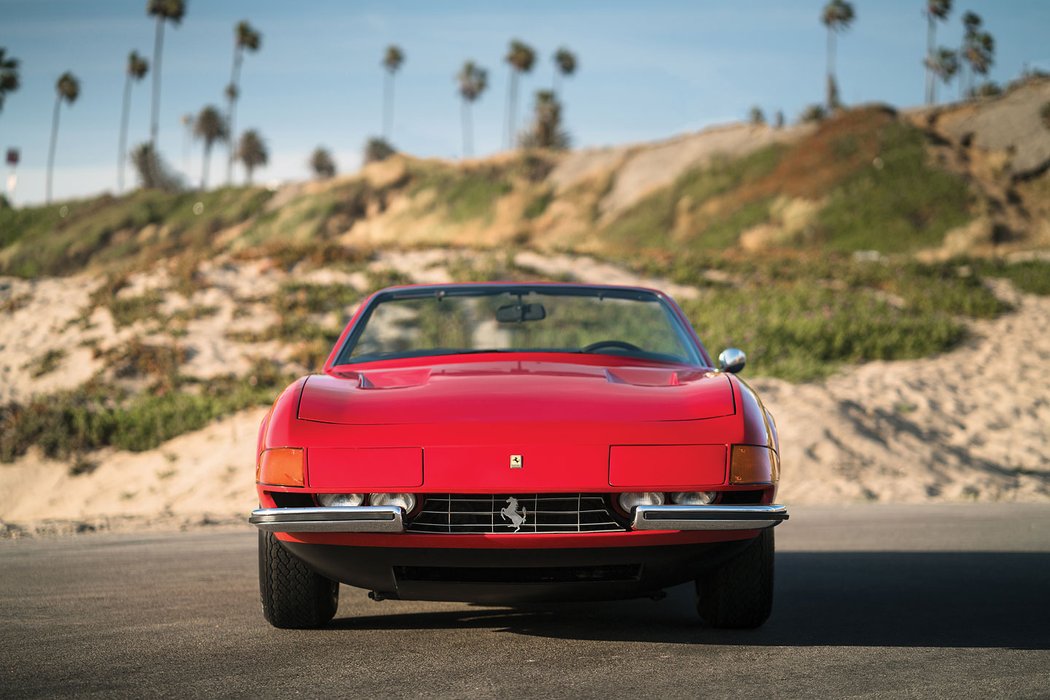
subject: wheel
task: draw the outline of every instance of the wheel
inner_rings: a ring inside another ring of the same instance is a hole
[[[259,575],[261,598],[264,617],[275,627],[290,629],[316,629],[325,626],[335,615],[338,604],[338,583],[320,576],[284,548],[274,534],[259,531]]]
[[[715,570],[696,581],[698,614],[712,627],[741,629],[760,627],[768,618],[772,609],[774,570],[774,536],[773,527],[764,530],[744,551]]]

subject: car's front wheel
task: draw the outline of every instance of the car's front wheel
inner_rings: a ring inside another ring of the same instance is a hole
[[[259,531],[259,574],[261,598],[264,616],[275,627],[293,629],[314,629],[324,627],[334,616],[338,606],[338,583],[321,576],[284,548],[273,533]]]
[[[698,612],[705,622],[716,628],[755,628],[761,626],[768,618],[772,610],[774,567],[774,538],[773,527],[764,530],[744,551],[718,568],[696,581]]]

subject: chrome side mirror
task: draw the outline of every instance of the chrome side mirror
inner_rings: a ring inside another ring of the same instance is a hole
[[[722,371],[732,373],[738,373],[745,367],[746,361],[746,354],[740,349],[731,347],[724,350],[718,355],[719,367]]]

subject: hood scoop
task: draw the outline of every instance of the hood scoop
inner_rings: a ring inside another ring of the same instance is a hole
[[[431,372],[430,368],[412,368],[399,370],[379,370],[356,373],[358,381],[358,388],[366,390],[407,388],[421,386],[429,383]]]
[[[605,377],[608,382],[616,384],[627,384],[642,387],[662,387],[679,386],[705,378],[712,373],[701,370],[678,370],[655,368],[622,367],[605,369]]]

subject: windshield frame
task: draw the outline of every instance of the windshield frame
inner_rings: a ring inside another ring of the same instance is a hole
[[[635,360],[648,363],[710,366],[710,358],[691,325],[675,302],[659,290],[613,285],[590,285],[555,283],[501,283],[497,282],[407,286],[386,288],[373,294],[357,312],[333,350],[325,366],[326,372],[335,367],[354,367],[380,362],[395,362],[406,359],[420,360],[490,354],[567,354]],[[624,299],[658,303],[689,356],[683,360],[655,360],[650,357],[628,354],[585,353],[555,349],[461,349],[451,352],[434,352],[408,356],[370,357],[358,361],[349,357],[375,310],[380,304],[395,300],[434,297],[515,295],[531,293],[553,296],[570,296]]]

